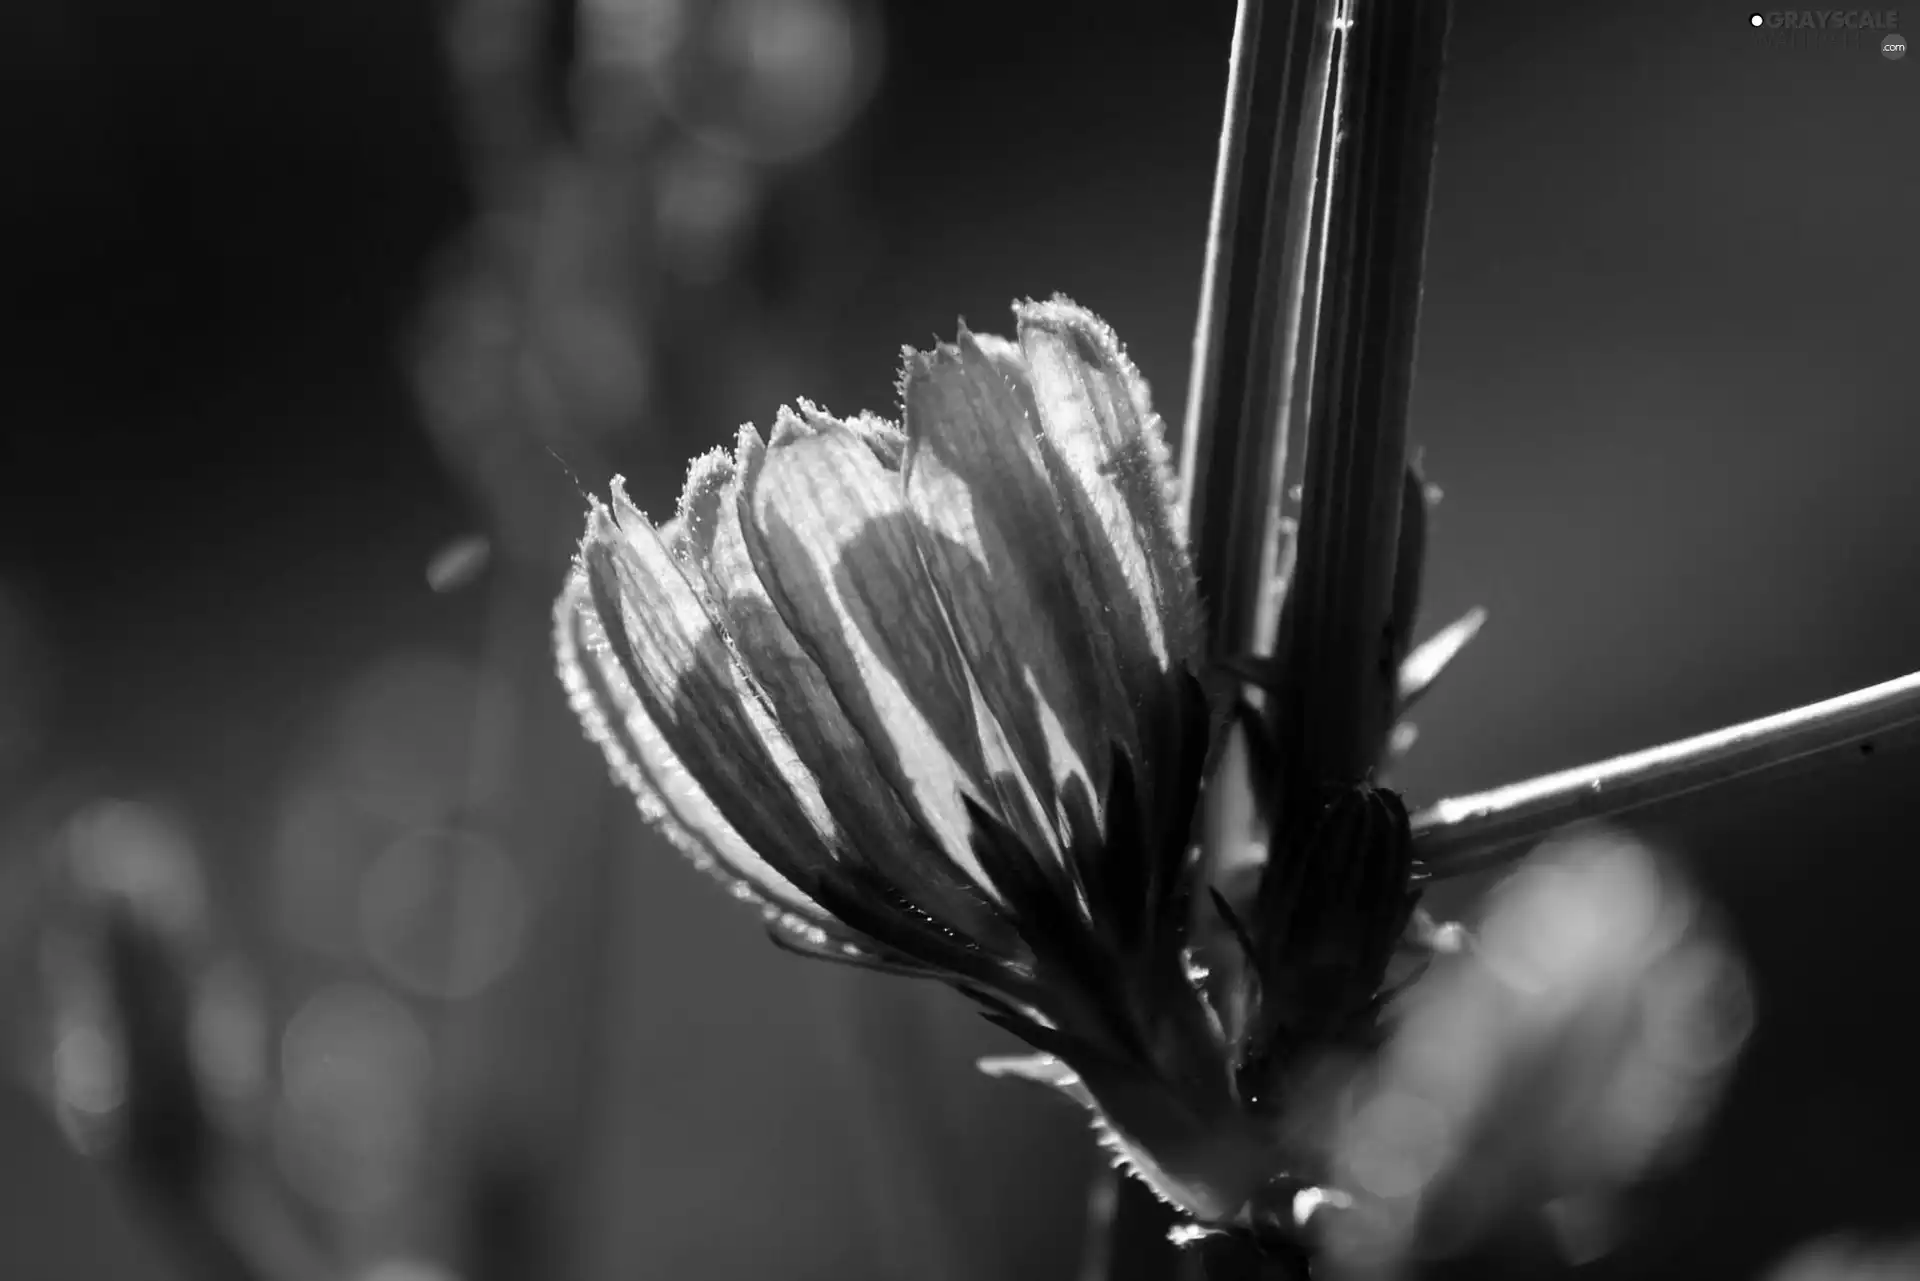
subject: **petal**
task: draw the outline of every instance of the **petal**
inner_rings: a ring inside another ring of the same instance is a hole
[[[845,421],[845,426],[863,441],[888,471],[901,471],[907,443],[906,433],[897,425],[876,415],[863,413]],[[799,405],[803,417],[815,424],[824,424],[834,420],[810,402],[802,400]]]
[[[764,905],[771,916],[795,917],[792,927],[811,934],[827,925],[823,911],[748,847],[669,749],[657,726],[648,718],[617,662],[591,603],[585,572],[576,570],[556,604],[555,647],[559,677],[588,737],[600,746],[615,780],[635,795],[643,817],[664,835],[700,870],[715,876],[738,897]]]
[[[910,356],[903,382],[909,448],[905,465],[906,489],[924,562],[947,610],[958,646],[1031,785],[1047,799],[1075,773],[1094,779],[1100,794],[1109,739],[1134,744],[1133,724],[1084,559],[1062,518],[1026,409],[980,346],[963,330],[958,345]]]
[[[925,856],[933,835],[919,826],[829,685],[826,677],[781,616],[753,566],[735,484],[720,509],[705,569],[718,609],[752,678],[766,691],[775,715],[801,760],[820,782],[825,801],[847,837],[843,855],[871,866],[918,908],[1002,955],[1019,950],[1018,939],[978,886],[941,858]],[[740,431],[737,463],[728,464],[728,479],[757,469],[766,448],[753,428]]]
[[[711,551],[729,486],[734,478],[733,460],[727,450],[716,448],[698,457],[691,463],[672,527],[678,532],[680,547],[662,531],[662,539],[683,559],[704,566]]]
[[[918,554],[900,485],[856,432],[829,419],[809,425],[786,413],[777,424],[770,446],[742,478],[740,520],[753,566],[782,618],[814,659],[840,707],[872,753],[882,776],[946,853],[975,883],[992,892],[969,847],[963,793],[980,793],[986,782],[967,677]]]
[[[1042,450],[1049,472],[1077,527],[1097,589],[1107,606],[1116,648],[1136,694],[1152,688],[1152,676],[1199,659],[1201,643],[1197,598],[1161,420],[1151,407],[1148,390],[1108,328],[1092,314],[1061,298],[1049,303],[1028,302],[1015,308],[1027,382],[1039,413]]]
[[[979,352],[1001,375],[1008,385],[1009,390],[1020,403],[1031,429],[1037,434],[1040,430],[1040,419],[1030,380],[1026,359],[1018,343],[1009,340],[998,335],[976,333],[968,335]]]
[[[649,792],[722,863],[782,906],[820,916],[814,901],[797,885],[828,871],[839,836],[813,779],[792,750],[702,599],[647,520],[630,506],[615,481],[615,517],[597,505],[563,606],[563,658],[574,657],[577,710],[598,712],[602,726],[590,725],[617,769],[628,761],[644,787],[633,788],[644,799]]]

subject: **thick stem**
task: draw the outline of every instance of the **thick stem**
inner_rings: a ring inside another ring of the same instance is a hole
[[[1345,10],[1323,169],[1325,233],[1309,396],[1297,549],[1275,653],[1281,686],[1272,717],[1289,796],[1366,780],[1381,757],[1394,715],[1398,665],[1410,620],[1396,617],[1395,585],[1406,478],[1408,404],[1412,383],[1437,110],[1448,8],[1444,0],[1354,0]]]
[[[1195,567],[1216,654],[1265,654],[1270,648],[1279,610],[1280,567],[1290,547],[1281,509],[1303,449],[1288,444],[1302,429],[1317,318],[1322,146],[1341,0],[1238,0],[1182,441],[1181,480]],[[1178,1221],[1171,1211],[1128,1179],[1119,1181],[1104,1275],[1111,1281],[1185,1278],[1199,1271],[1201,1255],[1170,1246],[1165,1235]]]
[[[1448,13],[1447,0],[1240,0],[1182,450],[1182,478],[1196,566],[1216,652],[1231,657],[1276,653],[1279,682],[1264,707],[1282,776],[1215,784],[1277,791],[1286,813],[1307,820],[1315,806],[1285,804],[1286,796],[1364,781],[1382,757],[1392,722],[1417,565],[1400,572],[1402,505],[1407,496],[1406,436],[1441,65]],[[1306,1277],[1306,1257],[1260,1253],[1236,1238],[1216,1238],[1201,1249],[1210,1278]],[[1297,481],[1301,496],[1297,538],[1286,508]],[[1207,851],[1216,867],[1231,851]]]

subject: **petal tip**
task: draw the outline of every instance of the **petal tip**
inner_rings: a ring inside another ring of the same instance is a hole
[[[611,479],[609,484],[610,502],[617,514],[625,515],[624,509],[636,510],[626,491],[625,478],[623,474],[615,474]]]
[[[932,348],[926,349],[903,347],[901,351],[899,372],[896,379],[896,389],[900,403],[904,405],[913,386],[927,378],[935,367],[938,354],[946,344],[936,342]]]
[[[606,503],[597,496],[590,496],[586,522],[576,557],[576,563],[582,563],[588,547],[618,536],[618,526],[613,513]]]
[[[768,436],[767,447],[769,451],[785,448],[795,442],[816,435],[818,429],[792,407],[783,405],[778,411]]]
[[[751,487],[766,453],[766,442],[756,427],[752,423],[741,424],[736,433],[733,459],[736,477],[734,491],[737,502]]]
[[[1031,360],[1033,336],[1044,333],[1071,345],[1072,355],[1082,364],[1102,372],[1117,375],[1128,388],[1137,410],[1143,417],[1152,414],[1148,385],[1128,356],[1114,328],[1093,312],[1060,294],[1045,302],[1027,300],[1014,306],[1021,346]]]
[[[733,455],[723,448],[716,447],[695,458],[689,467],[675,519],[686,539],[688,546],[701,561],[710,550],[727,490],[736,482],[736,464]]]
[[[1003,336],[995,334],[966,332],[961,335],[961,343],[1007,373],[1007,366],[1016,366],[1023,363],[1018,344]]]
[[[1052,298],[1042,301],[1029,298],[1015,302],[1012,308],[1018,328],[1038,327],[1059,331],[1081,330],[1111,339],[1112,330],[1093,312],[1062,294],[1056,293]]]

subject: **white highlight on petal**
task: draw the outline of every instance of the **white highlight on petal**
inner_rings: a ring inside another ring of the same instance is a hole
[[[660,649],[654,657],[662,664],[678,664],[684,672],[701,661],[692,651],[701,638],[714,637],[724,645],[728,656],[723,668],[728,687],[721,693],[741,715],[755,743],[765,751],[780,780],[799,807],[811,830],[792,834],[794,840],[837,848],[835,824],[816,781],[776,722],[765,693],[745,669],[713,607],[699,566],[685,566],[668,552],[649,521],[626,499],[622,479],[616,476],[611,486],[619,532],[636,557],[635,567],[650,578],[672,613],[672,627],[668,632],[638,616],[639,602],[622,594],[619,601],[628,637],[651,633]],[[710,545],[713,532],[711,519],[702,526],[697,510],[689,513],[688,536],[691,546]],[[716,452],[705,457],[705,469],[715,472],[725,456]]]
[[[1088,501],[1108,538],[1115,558],[1139,613],[1154,659],[1164,670],[1170,663],[1167,637],[1147,551],[1132,534],[1133,516],[1107,472],[1116,442],[1103,439],[1079,381],[1056,360],[1036,356],[1029,350],[1031,377],[1049,442],[1081,484]]]
[[[908,358],[901,382],[910,447],[902,471],[921,557],[948,615],[955,642],[1036,790],[1046,794],[1055,782],[1051,750],[1036,711],[1041,702],[1080,750],[1111,736],[1131,745],[1131,710],[1106,631],[1103,600],[1089,576],[1074,521],[1052,485],[1028,404],[977,340],[963,328],[958,343]]]
[[[975,675],[968,669],[966,683],[980,742],[983,763],[988,776],[996,781],[992,791],[1001,817],[1022,837],[1028,852],[1037,857],[1051,858],[1062,867],[1066,865],[1056,840],[1049,840],[1050,815],[1038,789],[1022,768],[1017,753],[982,695]],[[961,865],[998,903],[1005,901],[969,852],[969,861]]]
[[[591,604],[586,571],[577,565],[557,603],[554,644],[559,678],[589,738],[601,747],[614,778],[635,796],[643,817],[664,832],[699,869],[721,877],[738,896],[760,903],[774,916],[791,913],[821,921],[824,911],[746,845],[668,747],[628,683]],[[629,751],[613,728],[617,724],[634,750]],[[611,702],[603,706],[596,679]]]
[[[891,743],[909,769],[909,783],[916,802],[928,819],[947,856],[969,877],[998,902],[1001,898],[973,852],[969,838],[971,824],[963,803],[963,790],[972,783],[962,764],[940,748],[932,725],[918,707],[913,696],[857,634],[849,639],[873,693],[875,706],[887,724]]]
[[[1050,768],[1049,784],[1056,795],[1076,776],[1087,787],[1089,795],[1095,795],[1089,762],[1080,755],[1062,721],[1042,692],[1031,666],[1022,669],[1024,685],[1037,710],[1039,722],[1047,750]]]
[[[1087,535],[1105,538],[1121,581],[1102,581],[1104,591],[1125,591],[1135,602],[1153,662],[1163,671],[1194,658],[1200,641],[1196,592],[1164,427],[1151,405],[1149,391],[1108,325],[1061,297],[1051,302],[1015,305],[1019,338],[1047,449],[1072,477],[1101,528]]]
[[[922,705],[923,698],[943,696],[943,691],[911,691],[871,642],[861,620],[869,614],[868,602],[848,600],[841,556],[879,516],[905,516],[905,505],[896,477],[884,470],[864,443],[845,431],[823,431],[809,435],[777,435],[745,483],[755,522],[764,532],[770,513],[786,525],[793,541],[781,550],[802,557],[837,627],[834,637],[806,637],[817,646],[841,646],[872,709],[878,729],[899,760],[913,799],[949,858],[988,893],[997,895],[971,848],[963,795],[982,786],[945,747]],[[898,591],[924,591],[936,610],[928,583],[894,583]],[[956,672],[965,670],[956,653],[951,655]],[[793,584],[782,582],[791,598]]]

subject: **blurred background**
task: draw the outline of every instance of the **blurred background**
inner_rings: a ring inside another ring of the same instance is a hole
[[[690,457],[802,395],[837,411],[891,410],[898,347],[1005,324],[1010,299],[1064,291],[1114,324],[1170,417],[1182,406],[1233,5],[1112,0],[336,0],[331,4],[26,0],[0,9],[1,279],[13,321],[0,389],[0,987],[9,1074],[0,1090],[0,1276],[43,1279],[219,1276],[217,1249],[179,1237],[98,1153],[160,1153],[138,1178],[216,1183],[290,1277],[1063,1279],[1078,1257],[1093,1151],[1082,1118],[1055,1098],[977,1076],[972,1059],[1008,1046],[947,992],[795,961],[642,827],[563,703],[547,655],[549,611],[590,492],[622,470],[641,506],[665,515]],[[1919,669],[1920,267],[1919,67],[1859,43],[1767,42],[1730,3],[1642,0],[1578,7],[1458,0],[1443,105],[1413,435],[1437,484],[1428,626],[1484,603],[1493,621],[1422,710],[1420,742],[1398,782],[1420,802],[1704,730]],[[1627,1243],[1590,1276],[1755,1277],[1811,1237],[1920,1230],[1920,1104],[1911,1093],[1909,933],[1920,901],[1920,757],[1885,754],[1816,776],[1646,814],[1638,825],[1680,853],[1753,965],[1758,1030],[1695,1159],[1644,1190]],[[115,1021],[116,993],[154,990],[203,1111],[239,1154],[200,1152],[127,1062],[170,1034]],[[1444,1274],[1553,1276],[1541,1243],[1515,1238]]]

